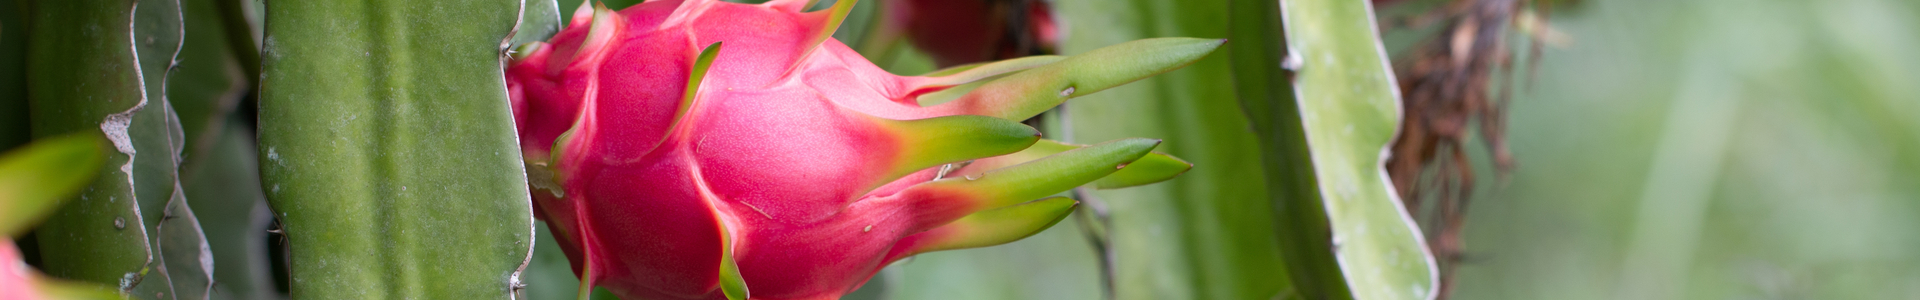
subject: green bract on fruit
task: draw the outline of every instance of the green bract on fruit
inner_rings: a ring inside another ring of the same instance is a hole
[[[830,36],[855,1],[840,1],[824,11],[801,12],[807,1],[779,0],[760,5],[692,0],[646,2],[621,11],[582,7],[566,30],[512,61],[507,78],[539,215],[548,222],[582,278],[623,296],[644,299],[832,299],[858,287],[887,263],[922,252],[1003,244],[1043,230],[1069,214],[1076,201],[1051,196],[1078,186],[1122,187],[1168,180],[1191,166],[1175,158],[1149,152],[1159,140],[1129,138],[1085,147],[1043,140],[1036,130],[1017,122],[1073,98],[1185,66],[1215,50],[1224,40],[1176,38],[1140,40],[1069,57],[1039,56],[961,67],[924,76],[897,76],[885,72]]]

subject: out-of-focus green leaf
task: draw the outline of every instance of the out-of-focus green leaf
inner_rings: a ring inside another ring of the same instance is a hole
[[[38,1],[26,4],[29,26],[26,70],[34,136],[42,137],[88,131],[102,131],[117,151],[109,154],[99,175],[78,199],[61,207],[35,232],[44,237],[38,241],[44,269],[52,276],[118,286],[122,290],[132,290],[136,285],[166,287],[162,284],[141,285],[147,278],[159,278],[148,265],[152,256],[147,222],[142,214],[139,184],[147,179],[133,152],[149,140],[170,138],[165,132],[156,137],[137,125],[153,119],[137,115],[143,111],[165,112],[164,105],[148,100],[137,50],[134,1],[96,0],[92,1]],[[166,147],[152,150],[166,157],[172,150]],[[164,113],[157,119],[164,125]]]
[[[133,23],[135,46],[147,105],[133,115],[131,127],[127,130],[135,150],[133,165],[134,186],[144,227],[149,235],[152,254],[147,265],[148,272],[129,293],[143,297],[149,295],[161,299],[203,299],[211,283],[206,257],[204,238],[195,218],[175,212],[188,210],[186,200],[180,188],[178,173],[185,143],[184,132],[180,120],[167,96],[169,79],[185,37],[183,11],[179,0],[146,0],[136,2]]]
[[[70,135],[45,139],[22,148],[9,151],[0,157],[0,234],[0,238],[9,238],[20,235],[69,198],[78,193],[80,188],[91,182],[106,156],[104,140],[98,134],[78,133]]]
[[[414,298],[509,298],[534,243],[531,206],[501,68],[502,48],[519,15],[519,4],[511,1],[358,1],[277,1],[269,4],[260,95],[260,141],[262,182],[288,240],[293,298],[326,299]]]
[[[0,290],[0,295],[11,299],[24,297],[28,299],[73,300],[118,300],[126,298],[108,286],[95,283],[66,281],[46,277],[30,268],[23,268],[11,269],[0,275],[0,285],[9,289]],[[7,239],[0,239],[0,263],[11,265],[22,265],[20,252],[12,241]]]
[[[1292,286],[1275,299],[1347,299],[1352,297],[1333,252],[1330,226],[1326,209],[1319,192],[1302,122],[1302,113],[1296,100],[1289,71],[1281,68],[1287,52],[1278,1],[1262,0],[1234,0],[1230,2],[1231,41],[1229,46],[1237,95],[1254,131],[1259,137],[1268,196],[1275,214],[1276,233],[1285,265],[1284,274]]]
[[[1286,47],[1294,57],[1284,64],[1296,67],[1292,82],[1315,180],[1332,229],[1332,245],[1354,299],[1425,299],[1434,297],[1438,277],[1431,254],[1386,177],[1381,160],[1396,131],[1400,116],[1398,93],[1367,1],[1351,0],[1295,0],[1282,3],[1281,11]],[[1275,131],[1269,138],[1284,138],[1293,134]]]
[[[272,284],[267,245],[263,241],[272,219],[261,190],[252,130],[243,129],[237,121],[218,134],[218,140],[197,172],[183,175],[187,197],[193,200],[192,210],[201,220],[214,261],[215,275],[214,299],[268,299],[278,295]]]
[[[26,267],[20,251],[11,239],[0,238],[0,264],[15,266],[0,274],[0,286],[8,289],[0,289],[0,297],[12,299],[73,300],[119,300],[127,298],[110,287],[97,283],[64,281],[59,279],[47,278],[38,272]],[[46,213],[47,209],[33,208],[32,214]],[[57,199],[34,199],[50,203],[58,203]],[[40,152],[62,147],[39,147]],[[0,220],[0,223],[9,222],[13,220]],[[96,144],[91,147],[100,148]],[[0,205],[6,205],[1,201]]]
[[[72,282],[42,277],[44,278],[35,278],[34,287],[41,295],[53,300],[118,300],[127,298],[121,294],[104,285],[86,282]]]

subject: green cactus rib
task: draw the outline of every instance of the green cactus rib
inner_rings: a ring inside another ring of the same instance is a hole
[[[233,120],[220,132],[208,133],[216,136],[216,142],[196,172],[184,177],[183,182],[187,198],[192,200],[191,212],[199,217],[213,260],[216,299],[263,299],[278,294],[271,282],[274,275],[270,272],[267,245],[260,240],[262,233],[267,232],[271,219],[260,185],[253,131],[245,128],[245,124]],[[170,255],[176,253],[170,249],[164,249]]]
[[[1304,139],[1319,198],[1324,206],[1331,229],[1332,250],[1354,299],[1430,299],[1435,297],[1438,278],[1433,257],[1391,185],[1382,166],[1383,155],[1396,132],[1400,114],[1397,88],[1367,1],[1327,0],[1284,1],[1279,8],[1287,52],[1267,52],[1269,56],[1288,52],[1294,68],[1292,97],[1299,110],[1300,132],[1272,132],[1267,138]],[[1268,144],[1297,143],[1301,141],[1273,141]],[[1298,154],[1277,159],[1299,159]],[[1276,122],[1293,118],[1274,118]]]
[[[1275,214],[1275,234],[1281,245],[1281,256],[1286,263],[1284,269],[1292,287],[1277,298],[1290,299],[1349,299],[1353,297],[1334,254],[1326,208],[1320,196],[1302,122],[1301,108],[1295,100],[1293,85],[1282,65],[1287,54],[1277,1],[1233,0],[1230,9],[1232,39],[1237,40],[1230,48],[1236,92],[1242,107],[1259,139],[1266,185],[1271,189],[1267,196]]]
[[[349,0],[345,1],[275,1],[267,4],[260,95],[259,136],[262,185],[287,237],[293,299],[397,299],[401,298],[510,299],[533,246],[534,220],[502,71],[503,46],[522,12],[518,1],[415,1]]]
[[[181,0],[181,13],[186,19],[179,57],[165,85],[166,102],[175,110],[182,137],[175,146],[182,149],[176,196],[165,208],[165,217],[158,228],[159,254],[173,283],[176,299],[251,299],[273,294],[265,260],[267,252],[259,237],[269,222],[263,198],[260,194],[250,129],[237,129],[247,135],[235,141],[230,117],[248,91],[252,66],[244,66],[237,49],[252,51],[251,38],[238,41],[231,40],[229,24],[246,24],[245,19],[226,23],[223,18],[243,16],[223,14],[221,5],[229,0]],[[237,31],[251,31],[243,26]]]
[[[131,1],[100,0],[96,1],[39,1],[27,4],[25,18],[29,20],[26,73],[33,135],[43,137],[75,132],[98,131],[105,135],[114,148],[93,184],[77,200],[61,207],[38,230],[39,236],[56,237],[39,240],[44,268],[53,276],[114,285],[125,291],[171,297],[172,286],[166,276],[155,271],[166,269],[155,258],[156,228],[175,186],[178,130],[163,96],[165,77],[179,47],[181,18],[177,1],[154,1],[137,6]]]
[[[155,295],[159,298],[184,299],[206,299],[211,291],[211,260],[199,222],[191,213],[179,180],[181,160],[186,143],[182,123],[168,96],[169,86],[185,39],[184,12],[180,0],[145,0],[136,5],[134,22],[136,45],[148,106],[135,115],[130,133],[134,137],[136,190],[153,252],[149,266],[154,271],[132,290],[133,295]]]
[[[183,182],[190,180],[207,160],[220,159],[209,156],[215,144],[219,143],[223,127],[228,123],[228,115],[235,111],[249,88],[248,66],[243,66],[231,44],[238,42],[228,40],[226,22],[220,21],[219,0],[181,0],[183,13],[186,19],[184,41],[181,45],[177,66],[168,78],[166,85],[167,102],[172,105],[178,115],[185,139],[181,143],[184,148],[180,174]]]
[[[177,299],[209,299],[213,292],[213,258],[202,228],[197,217],[188,205],[184,191],[177,183],[173,195],[164,208],[164,215],[155,230],[157,255],[163,263],[165,273],[172,286],[172,293],[166,294]]]

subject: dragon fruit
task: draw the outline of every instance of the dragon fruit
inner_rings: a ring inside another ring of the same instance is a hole
[[[39,299],[43,297],[32,286],[30,269],[21,260],[20,254],[10,238],[0,239],[0,298],[9,299]]]
[[[755,6],[707,0],[650,1],[616,12],[599,5],[577,9],[572,23],[548,42],[521,46],[508,67],[507,80],[538,217],[548,222],[584,286],[601,286],[629,299],[833,299],[857,288],[888,263],[923,252],[995,245],[1024,238],[1050,226],[1071,212],[1077,201],[1052,195],[1083,185],[1112,189],[1167,180],[1192,166],[1177,159],[1150,151],[1159,140],[1125,139],[1085,147],[1040,139],[1039,132],[1017,122],[1072,98],[1182,67],[1215,50],[1224,40],[1169,38],[1135,41],[1070,57],[1038,56],[956,68],[922,76],[896,76],[883,71],[830,36],[855,1],[843,0],[822,11],[802,12],[808,1],[778,0]]]

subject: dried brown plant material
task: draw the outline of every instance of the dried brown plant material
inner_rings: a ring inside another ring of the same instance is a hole
[[[1506,106],[1517,77],[1513,71],[1514,37],[1527,36],[1527,58],[1536,60],[1543,42],[1561,43],[1566,38],[1546,28],[1543,3],[1526,0],[1453,0],[1432,11],[1405,22],[1414,26],[1441,26],[1439,32],[1416,46],[1395,65],[1406,115],[1386,166],[1397,191],[1422,228],[1439,263],[1442,276],[1440,298],[1445,299],[1453,287],[1453,271],[1463,259],[1462,232],[1469,200],[1476,180],[1467,148],[1471,130],[1477,129],[1480,142],[1484,143],[1496,171],[1503,175],[1515,165],[1505,139]]]

